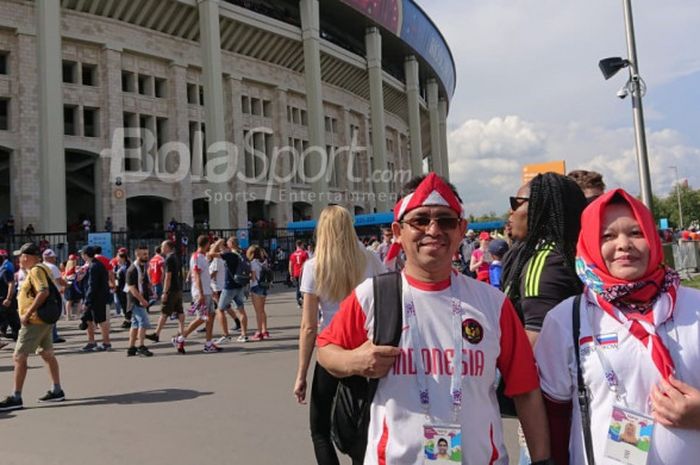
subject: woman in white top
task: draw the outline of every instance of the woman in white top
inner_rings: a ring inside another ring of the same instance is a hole
[[[667,465],[699,463],[700,449],[700,291],[680,286],[678,273],[663,264],[664,254],[652,214],[642,203],[620,188],[603,195],[589,205],[582,214],[582,227],[578,243],[576,269],[585,286],[579,308],[579,319],[572,318],[573,297],[564,301],[548,313],[535,349],[541,380],[541,388],[547,399],[553,454],[557,464],[581,465],[594,463],[598,465],[629,464]],[[588,405],[588,413],[579,406],[579,364]],[[574,321],[579,323],[578,336],[574,342]],[[573,398],[573,418],[569,416]]]
[[[304,265],[300,289],[304,294],[302,320],[300,329],[298,367],[294,388],[294,394],[298,403],[305,403],[307,391],[307,375],[318,330],[326,327],[338,310],[341,302],[362,281],[385,271],[384,267],[374,253],[364,248],[355,233],[352,216],[345,208],[336,205],[325,208],[321,213],[316,231],[316,252],[314,257],[306,261]],[[338,464],[338,458],[330,436],[331,408],[338,381],[323,368],[316,363],[312,384],[310,406],[310,417],[311,435],[318,465]],[[319,325],[319,312],[321,317]]]

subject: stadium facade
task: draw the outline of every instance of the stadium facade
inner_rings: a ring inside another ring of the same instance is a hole
[[[446,119],[455,84],[455,67],[447,43],[429,17],[411,0],[0,0],[0,221],[12,214],[17,231],[32,223],[37,232],[61,232],[87,218],[100,230],[109,216],[116,230],[162,228],[172,217],[189,224],[207,221],[212,228],[245,228],[249,220],[272,219],[278,225],[315,216],[326,203],[340,203],[357,214],[390,210],[402,178],[430,169],[448,177]]]

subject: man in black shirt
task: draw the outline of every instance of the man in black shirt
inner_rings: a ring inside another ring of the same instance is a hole
[[[109,336],[109,320],[107,317],[107,302],[110,296],[109,287],[109,275],[103,264],[99,260],[95,259],[96,251],[94,247],[87,245],[81,251],[82,256],[88,267],[87,274],[84,279],[86,280],[86,287],[83,306],[84,310],[82,318],[87,324],[87,328],[88,343],[81,350],[85,352],[98,351],[108,351],[112,349]],[[95,324],[99,325],[103,340],[102,344],[98,346],[95,342]]]
[[[137,355],[148,357],[154,355],[144,346],[144,341],[146,330],[151,328],[147,312],[148,302],[146,297],[150,295],[150,284],[147,273],[148,249],[146,246],[139,246],[136,250],[135,261],[128,269],[126,273],[126,283],[128,291],[127,298],[127,310],[132,313],[131,323],[131,327],[129,335],[129,346],[127,352],[127,356],[133,356]],[[137,349],[135,344],[138,336],[139,347]]]
[[[175,243],[170,240],[166,240],[161,245],[161,250],[165,258],[165,273],[163,286],[161,314],[155,332],[146,336],[150,341],[159,342],[161,332],[168,318],[172,315],[176,315],[178,320],[179,334],[183,334],[185,329],[185,317],[183,309],[181,268],[180,261],[177,256]]]

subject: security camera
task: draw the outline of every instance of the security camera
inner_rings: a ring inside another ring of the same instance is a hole
[[[618,98],[623,99],[624,99],[628,96],[629,92],[626,86],[623,86],[618,90],[616,94]]]

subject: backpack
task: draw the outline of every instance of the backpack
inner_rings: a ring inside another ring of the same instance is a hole
[[[38,308],[37,313],[38,317],[46,324],[54,324],[59,320],[63,312],[62,298],[50,275],[44,268],[37,264],[46,276],[49,289],[49,294],[43,304]]]
[[[235,271],[233,275],[233,280],[237,285],[242,286],[249,284],[251,275],[251,271],[250,262],[241,254],[237,252],[234,252],[239,258],[237,266]]]
[[[266,288],[270,287],[274,277],[271,269],[267,262],[263,262],[259,278],[258,279],[258,285]]]
[[[367,443],[368,429],[370,417],[370,408],[379,383],[379,379],[368,379],[358,375],[340,379],[331,409],[331,436],[338,450],[352,457],[353,461],[363,462]],[[374,314],[374,325],[373,342],[377,345],[385,345],[398,346],[400,339],[403,316],[402,307],[401,274],[394,272],[379,274],[373,278],[374,302],[373,310]]]

